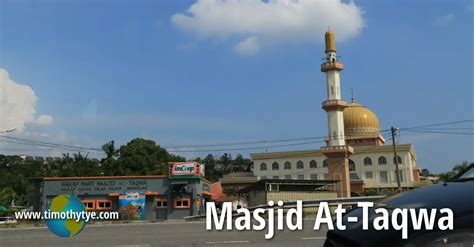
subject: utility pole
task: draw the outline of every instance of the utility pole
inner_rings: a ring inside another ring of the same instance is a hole
[[[399,193],[400,192],[402,191],[401,189],[400,176],[398,162],[398,157],[396,147],[396,139],[395,139],[397,128],[396,128],[392,126],[391,129],[392,142],[394,155],[394,159],[396,168],[396,176],[398,188]]]

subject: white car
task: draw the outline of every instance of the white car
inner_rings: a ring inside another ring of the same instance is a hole
[[[12,218],[13,217],[0,217],[0,224],[13,224],[17,223],[17,220]]]

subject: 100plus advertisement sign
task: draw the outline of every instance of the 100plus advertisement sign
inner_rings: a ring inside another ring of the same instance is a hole
[[[144,193],[140,192],[131,192],[127,193],[121,193],[119,197],[119,210],[124,211],[132,217],[132,219],[141,220],[145,220],[145,197]]]

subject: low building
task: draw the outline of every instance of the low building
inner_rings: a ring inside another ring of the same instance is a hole
[[[136,211],[136,219],[149,220],[179,219],[188,216],[203,214],[205,210],[205,202],[210,201],[211,193],[210,194],[211,183],[204,178],[203,165],[195,162],[184,162],[180,163],[170,163],[170,175],[130,176],[108,176],[86,177],[48,177],[35,180],[37,196],[34,207],[35,211],[45,210],[54,197],[61,194],[68,194],[75,195],[83,201],[86,211],[117,211],[126,206],[132,206]]]
[[[251,172],[235,172],[226,174],[217,182],[212,185],[211,193],[214,194],[212,198],[217,204],[219,208],[222,202],[232,202],[233,209],[237,209],[239,206],[244,207],[248,207],[248,201],[246,200],[246,196],[241,196],[238,192],[243,189],[252,185],[257,181],[257,177]]]
[[[238,191],[253,184],[258,180],[256,176],[251,172],[236,172],[232,173],[226,174],[219,180],[220,182],[224,193],[228,196],[235,194]]]
[[[249,207],[267,204],[270,201],[282,201],[284,202],[300,200],[317,200],[333,198],[337,198],[337,194],[334,189],[334,185],[336,181],[328,180],[296,180],[274,179],[263,179],[239,191],[240,194],[246,195]]]
[[[440,178],[436,176],[420,176],[420,181],[429,183],[430,184],[434,184],[438,183]]]

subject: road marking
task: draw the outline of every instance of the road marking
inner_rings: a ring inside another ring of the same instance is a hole
[[[304,240],[323,240],[327,238],[325,237],[304,237],[300,239]]]
[[[211,242],[207,242],[205,243],[211,245],[216,244],[234,244],[245,243],[249,243],[251,242],[247,240],[244,240],[240,241],[221,241]]]
[[[143,245],[139,244],[135,245],[131,244],[133,245],[115,245],[115,247],[148,247],[152,246],[149,244],[145,244]]]

